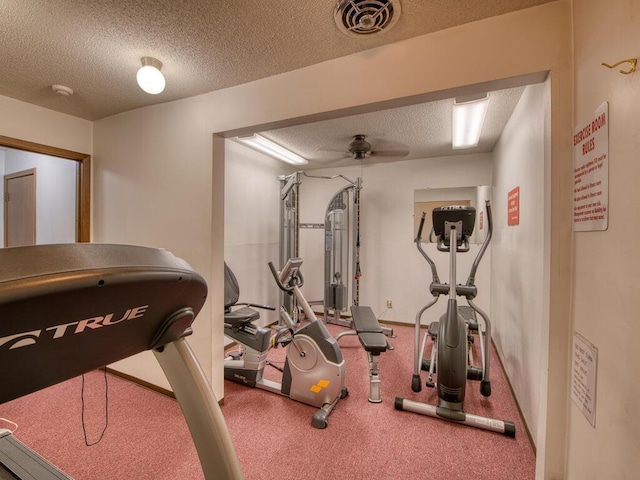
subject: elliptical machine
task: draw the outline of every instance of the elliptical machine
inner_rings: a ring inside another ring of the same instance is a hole
[[[487,199],[486,204],[488,231],[484,241],[474,261],[466,284],[456,284],[456,253],[469,252],[469,240],[475,225],[475,208],[468,206],[450,206],[435,208],[433,212],[433,225],[438,251],[449,252],[449,284],[440,282],[435,264],[422,247],[422,232],[426,216],[423,212],[415,242],[419,251],[430,266],[433,280],[430,286],[430,291],[434,298],[417,312],[415,324],[414,369],[412,380],[412,391],[421,392],[421,380],[420,373],[424,364],[429,370],[428,386],[433,387],[433,373],[437,375],[438,406],[436,406],[396,397],[395,408],[464,424],[504,434],[515,438],[515,426],[513,422],[498,420],[467,413],[463,410],[467,379],[481,379],[480,392],[485,397],[491,396],[490,369],[491,324],[488,315],[473,303],[477,293],[475,278],[476,270],[492,237],[492,220],[490,203]],[[437,322],[431,324],[421,345],[420,338],[421,318],[425,311],[437,302],[441,294],[448,295],[447,309]],[[482,363],[481,372],[477,367],[469,366],[469,331],[474,322],[479,335]],[[464,296],[472,310],[484,319],[486,330],[483,342],[482,331],[475,321],[475,315],[463,315],[464,307],[458,307],[457,296]],[[434,342],[430,361],[423,361],[422,356],[428,337]]]
[[[239,349],[227,355],[224,362],[224,374],[226,379],[286,396],[294,400],[319,408],[313,416],[311,424],[316,428],[326,428],[328,424],[327,417],[340,399],[349,395],[344,383],[345,375],[345,364],[340,348],[323,323],[319,322],[300,289],[304,282],[300,269],[302,258],[291,258],[279,273],[270,261],[269,266],[278,287],[286,293],[294,296],[310,322],[303,326],[296,325],[285,308],[281,307],[280,315],[285,325],[277,329],[277,333],[273,336],[271,329],[258,326],[253,322],[260,316],[251,306],[261,307],[255,303],[234,312],[231,308],[237,300],[237,282],[228,281],[233,275],[225,264],[225,282],[225,319],[224,334],[238,343]],[[283,369],[266,361],[270,347],[286,346],[286,357]],[[263,377],[265,365],[271,365],[282,373],[281,384]]]

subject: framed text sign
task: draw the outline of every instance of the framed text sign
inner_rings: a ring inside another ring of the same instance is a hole
[[[596,402],[597,370],[598,351],[597,347],[583,337],[578,332],[574,332],[573,339],[572,384],[571,393],[571,397],[573,401],[580,409],[587,420],[595,427]]]
[[[587,122],[576,127],[573,138],[574,176],[573,231],[600,231],[608,229],[608,166],[609,162],[608,127],[609,123],[608,112],[608,103],[604,102],[595,112],[594,116]]]

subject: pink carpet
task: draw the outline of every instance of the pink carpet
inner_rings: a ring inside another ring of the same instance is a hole
[[[329,427],[323,431],[315,429],[309,425],[315,408],[263,391],[225,381],[225,405],[223,410],[247,479],[329,479],[338,478],[361,479],[456,479],[527,480],[535,478],[535,456],[496,354],[492,351],[492,396],[487,399],[479,393],[479,382],[468,382],[465,410],[471,413],[514,422],[516,426],[516,439],[498,434],[394,409],[395,396],[436,404],[437,391],[425,387],[417,394],[410,390],[413,360],[413,327],[394,327],[396,338],[390,340],[396,349],[382,353],[380,361],[382,404],[368,403],[369,386],[367,357],[355,335],[341,338],[340,343],[346,362],[346,384],[350,395],[339,402],[329,417]],[[344,329],[331,325],[330,329],[334,335]],[[282,357],[282,349],[272,353]]]
[[[535,456],[494,351],[493,356],[492,396],[487,400],[479,394],[477,382],[470,382],[465,409],[472,413],[513,421],[516,425],[516,439],[394,409],[395,396],[435,403],[435,390],[425,388],[419,395],[411,391],[413,328],[395,327],[397,338],[391,340],[396,350],[383,353],[380,362],[383,403],[368,403],[368,360],[356,337],[343,337],[340,342],[346,362],[349,396],[339,402],[329,418],[329,427],[322,431],[309,425],[315,409],[278,395],[225,382],[225,403],[223,410],[247,480],[274,479],[454,479],[534,479]],[[85,447],[81,421],[80,379],[75,379],[0,406],[0,416],[20,424],[15,436],[77,480],[111,479],[203,479],[195,449],[177,402],[158,393],[109,375],[109,425],[102,441],[93,447]],[[104,425],[104,381],[102,373],[94,372],[86,376],[85,396],[88,442],[97,441]],[[282,348],[273,352],[275,358],[282,358]],[[333,333],[341,331],[341,327],[329,326]]]
[[[195,448],[178,403],[173,399],[112,375],[107,375],[109,412],[108,427],[101,442],[91,447],[85,447],[81,418],[81,379],[77,378],[4,404],[0,406],[0,416],[19,424],[14,436],[69,475],[78,480],[125,479],[202,479],[203,477]],[[85,376],[85,421],[88,443],[97,442],[103,430],[105,421],[105,384],[102,372],[93,372]],[[0,422],[0,428],[9,426]]]

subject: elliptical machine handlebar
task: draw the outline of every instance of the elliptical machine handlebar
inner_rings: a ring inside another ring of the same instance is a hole
[[[436,265],[424,250],[422,246],[422,233],[426,216],[426,212],[423,211],[420,222],[417,235],[415,241],[418,250],[421,254],[426,260],[429,264],[432,272],[432,276],[433,282],[439,284],[440,282],[437,271]]]
[[[475,287],[475,277],[478,266],[491,240],[492,236],[493,226],[490,200],[485,200],[485,206],[487,213],[487,221],[488,229],[487,234],[479,251],[473,263],[465,286],[470,287]],[[440,282],[435,263],[433,261],[422,247],[422,235],[426,214],[424,211],[421,217],[417,235],[415,241],[417,248],[421,254],[428,262],[431,269],[433,281],[432,285],[438,286]],[[471,293],[472,299],[476,295],[463,289],[460,293],[466,296]],[[431,293],[435,295],[439,293],[446,293],[444,292],[439,292],[436,287]]]
[[[423,211],[421,217],[420,221],[417,235],[415,240],[413,241],[417,242],[421,241],[422,233],[426,216],[426,212]]]
[[[492,231],[493,227],[490,200],[485,200],[485,206],[487,214],[487,223],[488,227],[487,234],[479,251],[475,259],[471,268],[469,276],[466,283],[467,286],[471,286],[475,285],[475,277],[476,271],[481,260],[491,240],[492,236]]]

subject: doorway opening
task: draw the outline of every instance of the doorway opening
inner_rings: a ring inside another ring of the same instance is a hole
[[[90,178],[91,156],[87,154],[35,143],[0,135],[0,157],[3,176],[6,180],[2,184],[5,207],[2,211],[4,218],[1,224],[5,231],[1,237],[5,241],[4,246],[12,246],[11,241],[7,244],[7,232],[4,227],[7,221],[8,209],[6,193],[12,194],[6,190],[7,177],[22,178],[24,184],[25,179],[21,172],[29,170],[33,170],[34,203],[33,208],[38,209],[37,205],[46,206],[49,202],[37,202],[36,187],[45,186],[35,178],[45,179],[47,170],[58,163],[67,164],[66,170],[70,170],[67,161],[75,162],[71,167],[74,171],[72,180],[67,181],[67,185],[54,184],[52,179],[49,193],[51,198],[70,197],[68,204],[73,211],[66,214],[71,215],[71,224],[72,233],[67,241],[90,242]],[[5,156],[20,156],[26,153],[36,154],[37,161],[46,168],[41,169],[35,168],[27,163],[25,167],[14,167],[12,172],[5,172]],[[56,218],[46,218],[45,225],[55,230]],[[34,243],[40,243],[36,238],[38,230],[34,224]],[[23,209],[26,205],[18,207]]]

